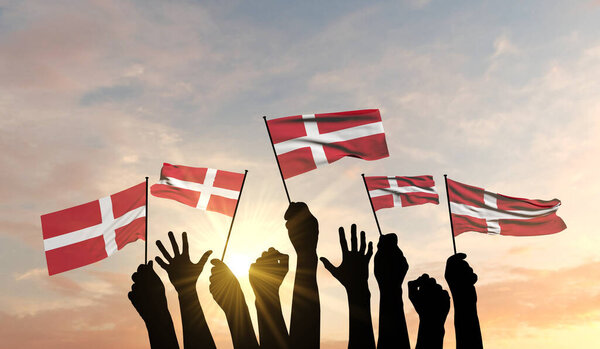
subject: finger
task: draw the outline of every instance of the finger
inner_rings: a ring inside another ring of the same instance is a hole
[[[182,255],[189,255],[189,244],[187,234],[188,233],[184,232],[182,234]]]
[[[157,246],[160,251],[164,257],[168,262],[171,262],[173,258],[170,255],[165,248],[163,244],[160,240],[157,240],[156,243]]]
[[[409,292],[409,299],[414,302],[414,300],[418,292],[419,283],[418,278],[417,280],[409,281],[407,284]]]
[[[308,206],[303,202],[291,202],[287,210],[284,215],[284,220],[288,220],[292,219],[303,211],[306,210],[309,214]]]
[[[367,253],[366,256],[368,262],[371,258],[373,254],[373,246],[372,242],[369,242],[368,247]]]
[[[212,253],[213,251],[211,250],[209,250],[205,252],[200,259],[196,264],[202,270],[209,257]]]
[[[463,260],[466,258],[466,254],[464,253],[458,253],[456,254],[451,256],[447,259],[447,263],[453,263],[458,261]]]
[[[213,259],[209,262],[216,267],[218,265],[222,264],[222,262],[218,259]]]
[[[359,250],[360,254],[364,254],[366,247],[366,238],[365,233],[366,232],[362,231],[360,233],[360,248]]]
[[[352,252],[356,252],[357,250],[357,229],[356,224],[352,224],[351,227],[351,250]]]
[[[336,267],[334,267],[330,261],[326,258],[325,257],[321,257],[320,259],[326,269],[334,276],[335,276],[336,272]]]
[[[340,244],[342,251],[343,255],[347,254],[348,252],[348,248],[347,241],[345,236],[345,232],[343,227],[340,227],[339,230],[339,236]]]
[[[156,262],[158,263],[160,267],[166,271],[168,267],[168,263],[167,265],[161,258],[157,256],[158,257],[155,257]]]
[[[139,272],[134,272],[131,277],[131,278],[134,283],[137,282],[138,278],[139,280],[139,274],[140,276]]]
[[[129,291],[131,292],[128,292],[128,298],[132,303],[133,301],[133,292]]]
[[[473,273],[472,276],[472,283],[474,284],[478,281],[478,277],[477,274]]]
[[[174,252],[174,256],[176,256],[180,254],[179,252],[179,248],[174,236],[175,235],[171,232],[173,231],[169,231],[168,236],[172,246]]]

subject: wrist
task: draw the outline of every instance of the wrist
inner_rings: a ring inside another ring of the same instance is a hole
[[[347,295],[349,300],[360,300],[365,299],[370,300],[371,295],[367,284],[365,283],[366,284],[358,287],[353,286],[346,288]]]

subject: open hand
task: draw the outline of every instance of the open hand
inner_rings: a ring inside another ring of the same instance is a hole
[[[272,296],[276,295],[284,278],[288,271],[289,256],[281,253],[272,247],[267,251],[263,252],[261,256],[251,266],[249,272],[249,280],[254,292],[257,297],[268,296]]]
[[[286,225],[291,243],[298,254],[314,252],[316,251],[319,231],[318,228],[318,221],[311,213],[305,203],[301,202],[292,202],[289,206],[283,218],[287,220]]]
[[[366,245],[365,231],[361,231],[360,236],[360,248],[357,247],[357,229],[356,224],[352,224],[351,229],[351,250],[348,249],[344,228],[342,227],[339,228],[339,236],[343,259],[341,264],[337,267],[333,266],[331,262],[325,257],[320,258],[327,270],[346,288],[347,292],[360,291],[368,290],[367,279],[368,281],[368,265],[373,253],[372,248],[372,242],[369,242],[368,249],[365,255]]]
[[[169,232],[168,234],[173,250],[173,257],[169,254],[160,240],[156,241],[157,246],[166,260],[166,262],[160,257],[155,258],[156,262],[167,272],[170,280],[173,285],[178,292],[191,289],[195,289],[198,277],[202,271],[207,260],[212,251],[206,251],[197,263],[191,262],[189,254],[189,247],[187,233],[183,231],[182,238],[182,250],[180,254],[179,248],[172,232]]]
[[[233,314],[240,308],[244,301],[244,297],[239,283],[237,279],[225,263],[217,259],[213,259],[210,263],[214,265],[211,271],[209,290],[217,304],[223,309],[225,313],[229,315]]]
[[[436,283],[435,279],[430,277],[425,273],[416,280],[408,282],[409,298],[418,314],[422,322],[432,323],[443,326],[449,311],[450,303],[450,297],[447,291],[442,289],[440,285]]]
[[[473,270],[465,259],[467,254],[461,253],[448,257],[445,272],[445,278],[447,282],[455,300],[458,299],[463,300],[476,301],[477,298],[474,286],[478,279],[477,275],[473,271]]]
[[[377,251],[374,258],[374,273],[381,290],[401,290],[401,286],[408,270],[409,266],[406,259],[397,244],[397,236],[394,234],[381,235],[377,247]]]
[[[147,264],[140,264],[137,270],[132,276],[133,283],[131,290],[128,294],[129,299],[142,318],[147,322],[158,315],[156,314],[165,309],[167,305],[164,286],[158,275],[154,272],[152,261]]]

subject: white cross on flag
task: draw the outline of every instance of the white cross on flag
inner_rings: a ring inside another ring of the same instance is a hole
[[[371,109],[333,113],[301,115],[292,116],[269,120],[267,123],[283,177],[286,179],[334,162],[345,156],[355,157],[370,161],[384,158],[389,156],[381,117],[378,109]]]
[[[532,236],[558,233],[566,228],[564,221],[555,214],[561,204],[560,200],[556,199],[550,200],[535,200],[512,197],[489,192],[483,189],[447,179],[447,188],[450,201],[450,207],[455,236],[467,231],[471,231],[498,235],[525,236]]]
[[[233,217],[240,193],[241,188],[244,177],[244,174],[225,171],[208,168],[201,168],[176,165],[164,163],[161,172],[161,178],[159,183],[151,186],[151,194],[157,197],[165,198],[175,200],[186,205],[203,210],[218,212],[228,216]]]
[[[145,238],[146,192],[146,184],[143,182],[137,185],[112,195],[84,204],[41,216],[41,221],[48,272],[52,275],[87,265],[104,259],[131,242]]]
[[[401,177],[396,176],[392,177],[378,176],[365,177],[366,184],[373,207],[375,211],[385,208],[404,207],[424,204],[428,203],[439,204],[439,197],[435,189],[435,183],[432,176],[428,175],[423,176]]]

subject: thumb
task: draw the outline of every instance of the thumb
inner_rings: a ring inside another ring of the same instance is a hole
[[[333,266],[331,262],[326,258],[325,257],[321,257],[320,259],[326,269],[334,276],[336,275],[337,268]]]

